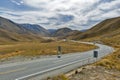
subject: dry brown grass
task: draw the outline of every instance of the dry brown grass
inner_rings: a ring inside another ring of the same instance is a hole
[[[57,76],[52,78],[45,79],[48,80],[69,80],[66,76],[62,75]]]
[[[101,60],[102,61],[97,62],[97,65],[103,66],[110,69],[115,69],[120,70],[120,35],[116,35],[118,36],[115,36],[111,38],[107,38],[102,40],[105,44],[112,46],[115,48],[115,52],[107,56]]]
[[[36,56],[45,55],[50,55],[57,54],[57,47],[60,46],[62,47],[62,52],[63,54],[68,53],[77,52],[81,52],[89,50],[96,48],[95,46],[85,44],[70,42],[49,42],[45,43],[37,42],[20,42],[22,43],[18,43],[6,45],[1,45],[0,48],[0,58],[6,58],[16,56],[20,55],[18,56],[26,56],[24,57],[28,56],[32,57]]]
[[[115,52],[103,58],[101,61],[97,62],[98,67],[99,66],[103,66],[110,69],[115,69],[120,70],[120,34],[117,35],[112,37],[101,37],[103,36],[99,37],[94,37],[85,39],[82,41],[99,41],[103,43],[104,44],[114,47],[115,51]]]
[[[107,56],[101,60],[102,61],[97,62],[97,65],[103,66],[109,69],[115,69],[120,70],[120,49],[117,50],[117,51],[112,54],[111,54],[108,56]]]
[[[99,40],[104,43],[108,45],[113,46],[115,48],[115,52],[105,57],[101,60],[94,64],[93,65],[106,67],[108,69],[115,69],[120,70],[120,35],[117,35],[117,36],[109,38],[105,38],[102,40],[101,41],[100,37],[89,38],[84,40],[85,41],[92,41]],[[63,79],[57,76],[57,77],[50,79],[51,80],[63,80]],[[74,78],[78,77],[78,79],[80,79],[79,76],[75,75],[77,76],[73,77]],[[116,76],[116,75],[117,74],[113,75]],[[87,80],[89,78],[85,79]],[[93,71],[92,69],[91,71]],[[69,78],[68,80],[70,80]],[[98,68],[97,69],[98,71]],[[87,75],[88,77],[88,74]]]

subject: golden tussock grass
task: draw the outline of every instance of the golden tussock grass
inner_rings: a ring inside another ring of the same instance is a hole
[[[70,80],[64,75],[60,75],[52,78],[45,79],[48,80]]]
[[[102,61],[97,62],[97,65],[103,66],[109,69],[115,69],[120,70],[120,35],[117,35],[117,36],[110,38],[103,39],[102,42],[103,42],[108,45],[113,46],[115,48],[115,52],[107,56],[101,60]]]
[[[96,48],[96,46],[85,44],[78,43],[72,42],[50,42],[46,43],[36,42],[23,42],[19,43],[6,45],[1,45],[0,48],[0,58],[7,58],[5,57],[9,58],[8,57],[16,56],[20,55],[18,56],[30,56],[35,57],[33,56],[48,55],[53,55],[57,54],[57,47],[60,46],[62,47],[62,52],[63,54],[75,52],[81,52],[89,50]]]
[[[117,50],[117,51],[107,56],[101,60],[102,61],[97,62],[97,65],[103,66],[109,69],[115,69],[120,70],[120,49]]]
[[[118,35],[111,37],[94,37],[85,39],[82,41],[99,41],[103,43],[104,44],[111,46],[115,49],[115,52],[105,57],[101,60],[97,62],[98,67],[99,66],[103,66],[109,69],[115,69],[120,70],[120,36],[118,33]],[[96,65],[96,64],[97,63],[93,64]]]

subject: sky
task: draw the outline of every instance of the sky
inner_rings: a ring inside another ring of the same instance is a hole
[[[77,30],[87,29],[92,27],[98,23],[106,19],[120,16],[120,0],[0,0],[0,16],[11,20],[17,23],[23,24],[22,23],[38,24],[42,26],[47,29],[56,29],[66,27],[68,27],[72,29]]]

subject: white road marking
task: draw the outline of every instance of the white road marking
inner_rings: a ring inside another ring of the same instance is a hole
[[[76,61],[66,64],[52,68],[42,71],[35,73],[25,76],[15,79],[16,80],[20,80],[25,79],[29,77],[35,76],[36,75],[45,73],[51,71],[65,67],[71,65],[82,61],[85,60],[90,59],[88,58],[85,59]]]

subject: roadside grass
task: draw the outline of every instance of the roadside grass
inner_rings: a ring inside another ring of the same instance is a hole
[[[120,70],[120,36],[118,33],[118,35],[111,37],[104,37],[106,38],[99,37],[94,37],[85,39],[82,41],[99,41],[103,43],[104,44],[111,46],[115,49],[115,50],[116,51],[111,54],[105,57],[101,60],[94,64],[94,65],[99,66],[103,66],[109,69],[115,69]]]
[[[102,66],[103,66],[109,69],[115,69],[120,70],[120,35],[110,38],[104,39],[101,41],[108,45],[113,46],[115,48],[115,52],[103,58],[101,61],[97,62],[97,64],[95,65]]]
[[[117,50],[117,51],[103,58],[101,61],[97,62],[97,64],[95,65],[102,66],[103,66],[107,68],[108,69],[116,69],[120,71],[120,49]]]
[[[96,48],[96,46],[85,44],[78,43],[66,41],[67,42],[61,41],[55,41],[57,42],[53,41],[55,42],[42,42],[44,43],[38,42],[24,42],[14,43],[6,45],[7,44],[3,45],[0,45],[0,59],[12,57],[16,56],[31,57],[43,55],[53,55],[57,54],[57,47],[60,46],[62,47],[62,52],[63,54],[75,52],[81,52],[90,50]]]
[[[66,76],[62,75],[60,75],[55,77],[49,78],[45,79],[47,80],[69,80]]]

